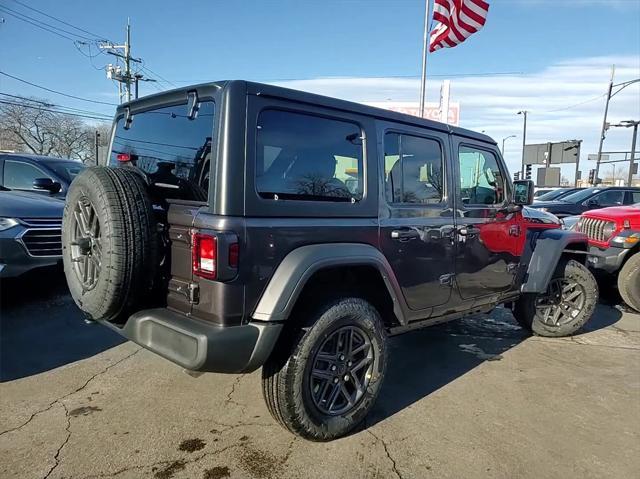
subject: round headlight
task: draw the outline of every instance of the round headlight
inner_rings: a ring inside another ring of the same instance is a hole
[[[607,222],[605,226],[603,228],[603,234],[605,238],[607,240],[613,236],[613,235],[616,231],[616,223],[612,222]]]

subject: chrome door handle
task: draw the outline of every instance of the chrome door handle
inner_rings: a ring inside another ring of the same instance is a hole
[[[475,227],[462,227],[457,230],[457,231],[459,235],[466,236],[472,236],[477,235],[480,233],[480,229]]]
[[[419,232],[413,229],[404,229],[400,230],[395,230],[391,231],[391,238],[399,240],[407,240],[414,239],[420,237]]]

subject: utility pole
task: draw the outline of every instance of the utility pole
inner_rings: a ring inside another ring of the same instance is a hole
[[[99,151],[100,135],[98,130],[95,130],[94,142],[95,152],[95,166],[99,166]]]
[[[522,158],[521,173],[523,178],[524,178],[525,172],[525,146],[526,142],[527,122],[527,116],[528,112],[527,110],[523,110],[518,112],[518,114],[522,114],[524,117],[523,131],[522,152]]]
[[[127,19],[126,40],[123,45],[115,45],[111,43],[104,42],[99,45],[100,49],[108,50],[105,52],[124,60],[124,73],[120,66],[109,64],[107,67],[107,78],[115,80],[119,83],[119,95],[120,103],[123,103],[123,96],[128,103],[132,98],[132,84],[136,83],[143,78],[140,74],[133,75],[131,68],[131,63],[142,63],[142,59],[131,57],[131,28],[129,19]],[[124,87],[124,95],[123,92],[123,85]]]
[[[605,137],[605,132],[607,128],[607,118],[609,105],[612,94],[613,84],[615,72],[615,65],[612,65],[611,70],[611,74],[610,81],[608,87],[606,98],[603,120],[601,131],[595,171],[595,184],[597,184],[598,180],[599,169],[601,160],[603,144]]]

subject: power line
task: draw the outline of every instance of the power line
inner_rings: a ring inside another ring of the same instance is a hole
[[[48,108],[56,108],[66,110],[73,112],[85,114],[96,115],[109,117],[109,114],[76,108],[58,104],[55,104],[47,101],[39,100],[32,98],[0,92],[0,95],[20,100],[42,105]]]
[[[5,6],[1,6],[7,13],[20,16],[30,20],[39,24],[73,36],[87,40],[93,41],[96,40],[92,37],[89,37],[72,32],[50,24],[12,9]]]
[[[71,41],[75,41],[74,39],[66,35],[53,30],[34,22],[21,17],[8,11],[3,10],[7,7],[0,6],[0,8],[5,13],[12,16],[17,19],[23,21],[41,29],[58,36]]]
[[[178,88],[178,85],[177,85],[171,81],[170,81],[163,77],[159,74],[152,70],[143,63],[141,67],[142,70],[145,70],[155,76],[162,81],[163,81],[168,84],[174,86],[172,87]]]
[[[112,106],[117,106],[117,104],[109,102],[105,102],[97,100],[93,100],[80,97],[61,92],[39,85],[35,84],[2,71],[0,71],[0,74],[13,79],[37,88],[53,93],[77,100],[98,104],[102,104]]]
[[[63,115],[78,117],[100,120],[105,121],[109,121],[112,119],[109,117],[100,117],[92,115],[88,115],[77,113],[73,113],[61,111],[49,108],[45,108],[40,106],[30,105],[23,103],[0,100],[0,104],[4,104],[9,105],[18,106],[26,108],[46,111]]]
[[[571,105],[557,109],[546,111],[542,113],[554,113],[556,112],[568,110],[585,104],[594,101],[603,97],[607,95],[605,93],[581,102]]]
[[[101,40],[105,40],[105,37],[94,33],[76,26],[70,23],[53,16],[42,11],[32,7],[18,0],[12,0],[23,7],[36,12],[44,16],[76,29],[87,34],[91,35],[97,39]]]

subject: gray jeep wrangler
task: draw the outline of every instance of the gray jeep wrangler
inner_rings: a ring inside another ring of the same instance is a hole
[[[534,191],[530,180],[512,183],[496,143],[485,135],[407,115],[292,90],[242,81],[224,81],[180,89],[144,98],[118,107],[114,123],[108,165],[90,168],[76,178],[68,193],[63,222],[63,254],[66,277],[74,300],[87,317],[108,326],[134,342],[191,371],[239,373],[262,369],[263,393],[272,416],[287,429],[310,440],[329,440],[346,434],[362,420],[375,402],[386,370],[388,336],[509,304],[521,326],[539,335],[560,336],[575,333],[592,316],[598,295],[596,283],[584,264],[587,240],[583,234],[562,230],[555,216],[527,209]]]

